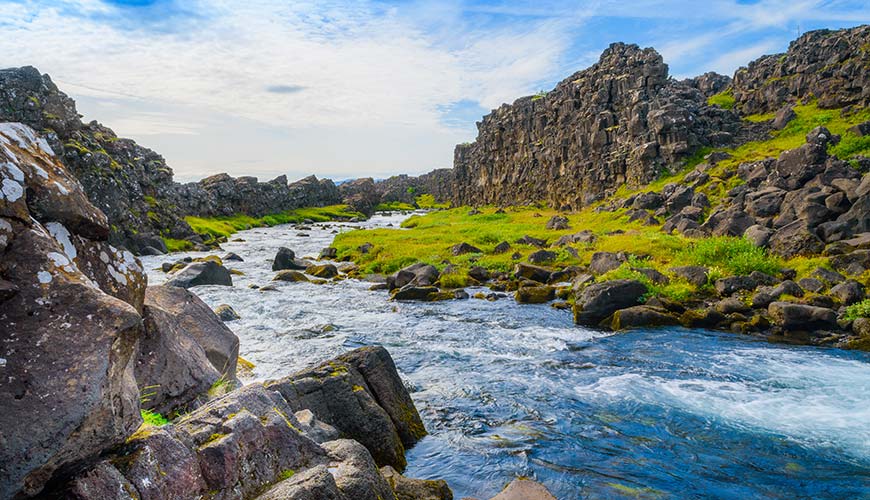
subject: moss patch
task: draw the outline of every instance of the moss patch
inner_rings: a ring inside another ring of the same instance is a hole
[[[210,235],[214,237],[227,237],[238,231],[259,227],[269,227],[282,224],[295,223],[300,223],[306,220],[310,220],[314,222],[326,222],[338,219],[360,217],[364,217],[361,213],[353,211],[346,205],[332,205],[334,206],[302,208],[276,214],[268,215],[257,218],[242,214],[226,217],[206,218],[189,216],[184,219],[196,233]]]

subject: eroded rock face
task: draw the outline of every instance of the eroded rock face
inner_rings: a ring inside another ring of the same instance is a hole
[[[207,393],[219,379],[231,385],[235,383],[239,344],[239,339],[201,299],[185,289],[164,285],[147,288],[144,313],[145,331],[140,342],[135,368],[135,375],[139,386],[145,388],[142,406],[167,415],[176,410],[198,406],[198,400],[207,399]]]
[[[379,466],[390,465],[401,471],[405,468],[404,450],[406,446],[411,446],[426,433],[421,420],[388,355],[382,347],[362,348],[324,364],[278,380],[267,382],[266,387],[280,393],[294,410],[310,409],[319,419],[339,430],[342,436],[354,439],[365,445]]]
[[[136,259],[111,250],[105,241],[109,234],[105,215],[88,201],[80,184],[60,164],[49,145],[25,125],[0,123],[0,281],[6,283],[0,306],[0,355],[5,361],[0,367],[0,406],[0,498],[37,496],[50,480],[96,458],[103,450],[121,443],[140,423],[137,388],[131,366],[135,348],[142,331],[142,321],[135,307],[142,307],[140,290],[146,280]],[[130,302],[111,296],[110,292]]]
[[[820,106],[827,108],[839,108],[851,105],[870,105],[870,78],[866,69],[870,61],[870,53],[865,48],[870,32],[870,26],[865,26],[835,31],[821,30],[808,32],[791,43],[787,53],[764,56],[737,71],[733,79],[734,96],[741,111],[745,114],[776,112],[786,103],[793,103],[799,98],[809,95],[816,97]]]
[[[160,155],[127,139],[118,138],[111,130],[95,122],[82,123],[72,100],[59,90],[47,75],[42,75],[33,67],[0,70],[0,119],[23,122],[37,130],[48,131],[45,138],[69,173],[79,180],[88,198],[108,217],[105,232],[99,238],[80,231],[70,224],[63,223],[71,232],[95,239],[103,239],[110,231],[109,243],[138,252],[142,249],[137,236],[158,236],[165,234],[174,238],[189,238],[195,235],[175,206],[175,185],[172,181],[172,171]]]
[[[668,78],[668,68],[656,50],[618,43],[610,46],[602,55],[598,63],[567,78],[546,95],[522,98],[509,105],[503,105],[480,121],[478,138],[473,144],[456,146],[454,160],[453,204],[516,204],[546,200],[551,206],[578,208],[588,203],[587,198],[623,184],[639,186],[653,180],[665,166],[678,164],[702,146],[727,146],[740,134],[739,118],[731,112],[706,105],[706,93],[699,89],[696,82],[677,82]]]

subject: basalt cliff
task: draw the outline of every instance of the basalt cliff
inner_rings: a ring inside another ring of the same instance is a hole
[[[623,185],[637,188],[669,172],[676,172],[706,148],[733,146],[764,137],[774,124],[743,121],[746,116],[777,112],[786,105],[813,99],[823,108],[838,109],[866,106],[870,100],[870,51],[868,47],[870,25],[851,29],[809,32],[792,43],[787,53],[763,57],[738,70],[732,78],[711,73],[681,82],[669,77],[668,67],[656,50],[618,43],[611,45],[596,64],[563,80],[550,92],[522,98],[500,107],[479,121],[476,141],[456,146],[452,185],[453,205],[513,204],[544,201],[556,208],[579,209]],[[712,98],[715,94],[725,98],[725,105]]]

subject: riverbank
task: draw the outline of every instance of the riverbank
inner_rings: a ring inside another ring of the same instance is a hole
[[[870,305],[866,293],[870,277],[870,176],[865,174],[870,143],[857,124],[869,116],[867,110],[822,110],[812,103],[793,107],[791,120],[767,138],[732,149],[707,152],[682,171],[635,191],[621,189],[594,200],[582,210],[564,213],[542,205],[519,207],[463,207],[410,218],[402,224],[403,230],[384,229],[338,234],[333,244],[338,258],[358,263],[361,275],[390,275],[412,265],[433,265],[424,285],[448,290],[485,283],[497,292],[512,292],[520,302],[548,302],[558,297],[557,307],[574,308],[576,322],[616,329],[677,324],[692,327],[710,327],[744,333],[762,333],[772,338],[870,350]],[[415,290],[398,296],[440,300],[451,296],[434,290]],[[387,280],[389,290],[422,284],[416,277],[394,286]],[[625,300],[608,304],[601,298],[614,292]],[[773,116],[751,117],[754,122],[771,121]]]

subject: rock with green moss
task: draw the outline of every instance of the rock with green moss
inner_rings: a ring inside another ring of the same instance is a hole
[[[335,277],[339,275],[338,269],[334,264],[325,264],[313,265],[306,268],[306,273],[320,278],[330,279]]]
[[[520,303],[533,304],[539,304],[549,302],[555,298],[555,288],[548,286],[526,286],[518,289],[515,294],[515,300]]]
[[[641,327],[652,327],[671,326],[679,324],[679,319],[672,313],[666,309],[644,305],[637,305],[614,312],[610,319],[605,321],[606,326],[615,331]]]
[[[786,331],[794,331],[811,332],[837,330],[839,327],[837,323],[837,315],[832,309],[788,302],[772,302],[768,308],[768,312],[774,324]]]
[[[273,277],[273,281],[298,282],[306,282],[310,281],[308,277],[303,273],[299,271],[295,270],[281,270]]]
[[[380,469],[381,474],[391,487],[395,495],[396,500],[453,500],[453,494],[445,480],[426,480],[407,478],[402,475],[390,466],[387,466]]]

